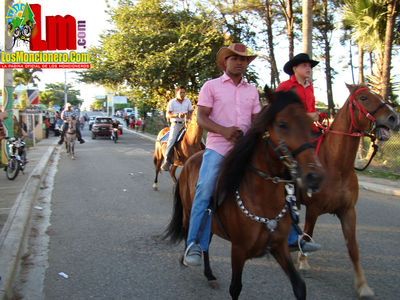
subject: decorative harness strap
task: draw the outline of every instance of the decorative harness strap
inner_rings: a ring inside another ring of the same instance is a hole
[[[358,137],[363,137],[365,136],[370,138],[373,143],[374,151],[369,161],[365,167],[361,169],[355,169],[360,170],[365,170],[368,166],[372,160],[376,153],[379,147],[375,143],[376,137],[364,132],[352,132],[353,128],[356,130],[354,119],[354,107],[357,107],[359,112],[359,121],[363,113],[373,124],[376,122],[376,118],[374,116],[377,111],[386,105],[386,102],[381,103],[374,111],[370,113],[363,108],[359,103],[355,101],[355,96],[360,92],[364,90],[371,90],[367,87],[362,87],[357,90],[350,96],[349,101],[350,116],[351,120],[349,131],[348,133],[334,130],[330,129],[329,119],[326,116],[325,120],[327,121],[327,127],[317,122],[317,126],[322,130],[322,134],[313,140],[312,143],[318,142],[316,149],[316,155],[318,155],[321,143],[324,137],[327,133]]]

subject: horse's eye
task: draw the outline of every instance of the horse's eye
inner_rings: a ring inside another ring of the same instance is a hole
[[[363,101],[365,101],[369,99],[365,96],[361,96],[360,99]]]
[[[278,123],[278,127],[281,129],[288,129],[288,124],[287,123],[283,121],[279,121]]]

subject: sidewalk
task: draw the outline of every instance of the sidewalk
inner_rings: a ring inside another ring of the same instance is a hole
[[[16,271],[23,247],[23,242],[29,222],[33,204],[50,158],[55,148],[58,138],[54,137],[47,139],[43,139],[33,147],[27,148],[27,157],[28,163],[23,174],[19,173],[17,177],[12,181],[8,180],[3,168],[0,171],[0,274],[0,300],[8,299],[13,279]]]
[[[19,174],[14,181],[8,180],[4,171],[0,169],[0,278],[0,300],[8,299],[13,278],[21,255],[23,241],[26,233],[26,229],[30,218],[32,207],[48,164],[51,157],[57,144],[58,137],[51,136],[49,139],[43,139],[33,147],[30,147],[27,151],[27,158],[29,162],[26,167],[25,174]],[[359,175],[359,183],[360,189],[364,189],[384,194],[398,196],[400,201],[400,182]],[[124,131],[141,136],[154,142],[156,138],[154,135],[138,132],[124,127]]]

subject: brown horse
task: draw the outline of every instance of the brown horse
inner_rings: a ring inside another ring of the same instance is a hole
[[[174,163],[171,167],[169,172],[175,184],[176,184],[177,180],[175,176],[175,173],[178,166],[182,166],[190,156],[199,151],[203,149],[202,145],[202,141],[203,129],[197,125],[197,106],[194,107],[191,118],[187,121],[186,126],[186,132],[181,141],[175,145],[174,150]],[[161,130],[157,136],[153,158],[156,173],[153,186],[154,191],[158,189],[158,175],[161,169],[161,166],[164,159],[164,155],[167,143],[168,142],[161,142],[160,139],[169,131],[169,127],[168,127]]]
[[[269,104],[256,117],[246,135],[242,137],[224,159],[221,168],[216,193],[219,205],[212,217],[212,233],[232,242],[231,255],[232,275],[230,287],[230,294],[233,299],[238,299],[242,286],[241,279],[243,267],[247,259],[260,256],[270,251],[290,279],[295,296],[299,299],[305,299],[306,295],[305,283],[293,265],[289,251],[287,240],[291,225],[291,221],[285,189],[289,183],[299,182],[305,190],[317,192],[323,178],[323,170],[316,157],[314,149],[311,149],[311,121],[296,94],[292,92],[277,92]],[[192,155],[183,167],[175,192],[174,211],[172,219],[167,229],[165,236],[176,242],[186,238],[189,224],[190,213],[203,152]],[[204,252],[205,275],[210,282],[216,280],[211,271],[208,252]]]
[[[355,207],[358,197],[359,186],[357,176],[354,169],[354,163],[361,135],[368,134],[373,134],[380,140],[387,140],[390,136],[389,129],[398,130],[399,122],[399,116],[381,97],[373,93],[364,85],[347,85],[350,95],[343,107],[339,110],[331,127],[327,129],[318,147],[319,157],[327,175],[320,192],[313,194],[311,198],[303,195],[303,204],[307,205],[304,232],[312,236],[315,224],[319,215],[327,213],[335,214],[340,220],[344,236],[355,273],[355,285],[359,297],[369,297],[374,295],[366,280],[359,258],[359,253],[356,238],[356,214]],[[306,257],[299,253],[299,266],[302,271],[310,269]]]

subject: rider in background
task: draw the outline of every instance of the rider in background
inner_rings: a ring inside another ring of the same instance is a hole
[[[180,131],[184,126],[185,116],[187,113],[187,118],[190,118],[192,113],[193,109],[191,102],[188,98],[185,98],[185,86],[179,86],[176,90],[176,98],[171,99],[168,104],[167,107],[166,117],[171,123],[168,140],[164,157],[164,161],[161,167],[161,170],[168,171],[170,167],[173,162],[173,147]]]
[[[187,242],[183,263],[188,266],[197,266],[201,264],[202,251],[208,251],[211,227],[211,212],[209,208],[211,198],[214,192],[217,178],[222,160],[227,153],[233,146],[241,135],[249,129],[253,118],[261,109],[258,91],[255,87],[246,82],[242,76],[246,71],[247,67],[257,56],[248,54],[246,46],[240,43],[235,43],[227,47],[222,47],[217,54],[216,59],[218,67],[225,72],[221,77],[207,81],[200,90],[198,105],[197,123],[207,131],[206,147],[203,157],[196,186],[196,191],[191,211]]]
[[[63,124],[61,136],[59,141],[58,144],[62,144],[64,140],[65,133],[67,129],[68,125],[68,120],[72,119],[73,117],[77,118],[76,114],[74,110],[72,110],[72,106],[69,102],[68,104],[67,102],[66,107],[62,112],[61,114],[61,118],[64,122]],[[77,137],[79,141],[82,144],[86,142],[82,139],[82,138],[80,130],[80,125],[79,127],[77,123],[76,129]]]
[[[300,53],[287,62],[284,66],[284,72],[290,75],[290,79],[279,84],[279,85],[276,91],[287,91],[294,87],[297,94],[303,103],[306,109],[307,114],[310,116],[313,121],[319,121],[319,114],[320,113],[316,112],[315,103],[314,89],[312,84],[309,79],[312,73],[312,68],[316,66],[319,62],[310,59],[307,53]]]
[[[319,114],[315,108],[315,99],[313,86],[309,79],[311,76],[312,68],[316,66],[319,62],[317,61],[311,60],[308,54],[300,53],[287,62],[284,66],[284,72],[290,75],[290,79],[281,83],[276,90],[278,91],[282,90],[287,91],[295,87],[295,90],[305,107],[307,113],[313,121],[319,121]],[[288,240],[289,247],[293,250],[299,250],[298,240],[299,236],[293,225],[292,225]],[[310,252],[319,250],[322,246],[311,241],[308,242],[302,239],[299,244],[303,252]]]

